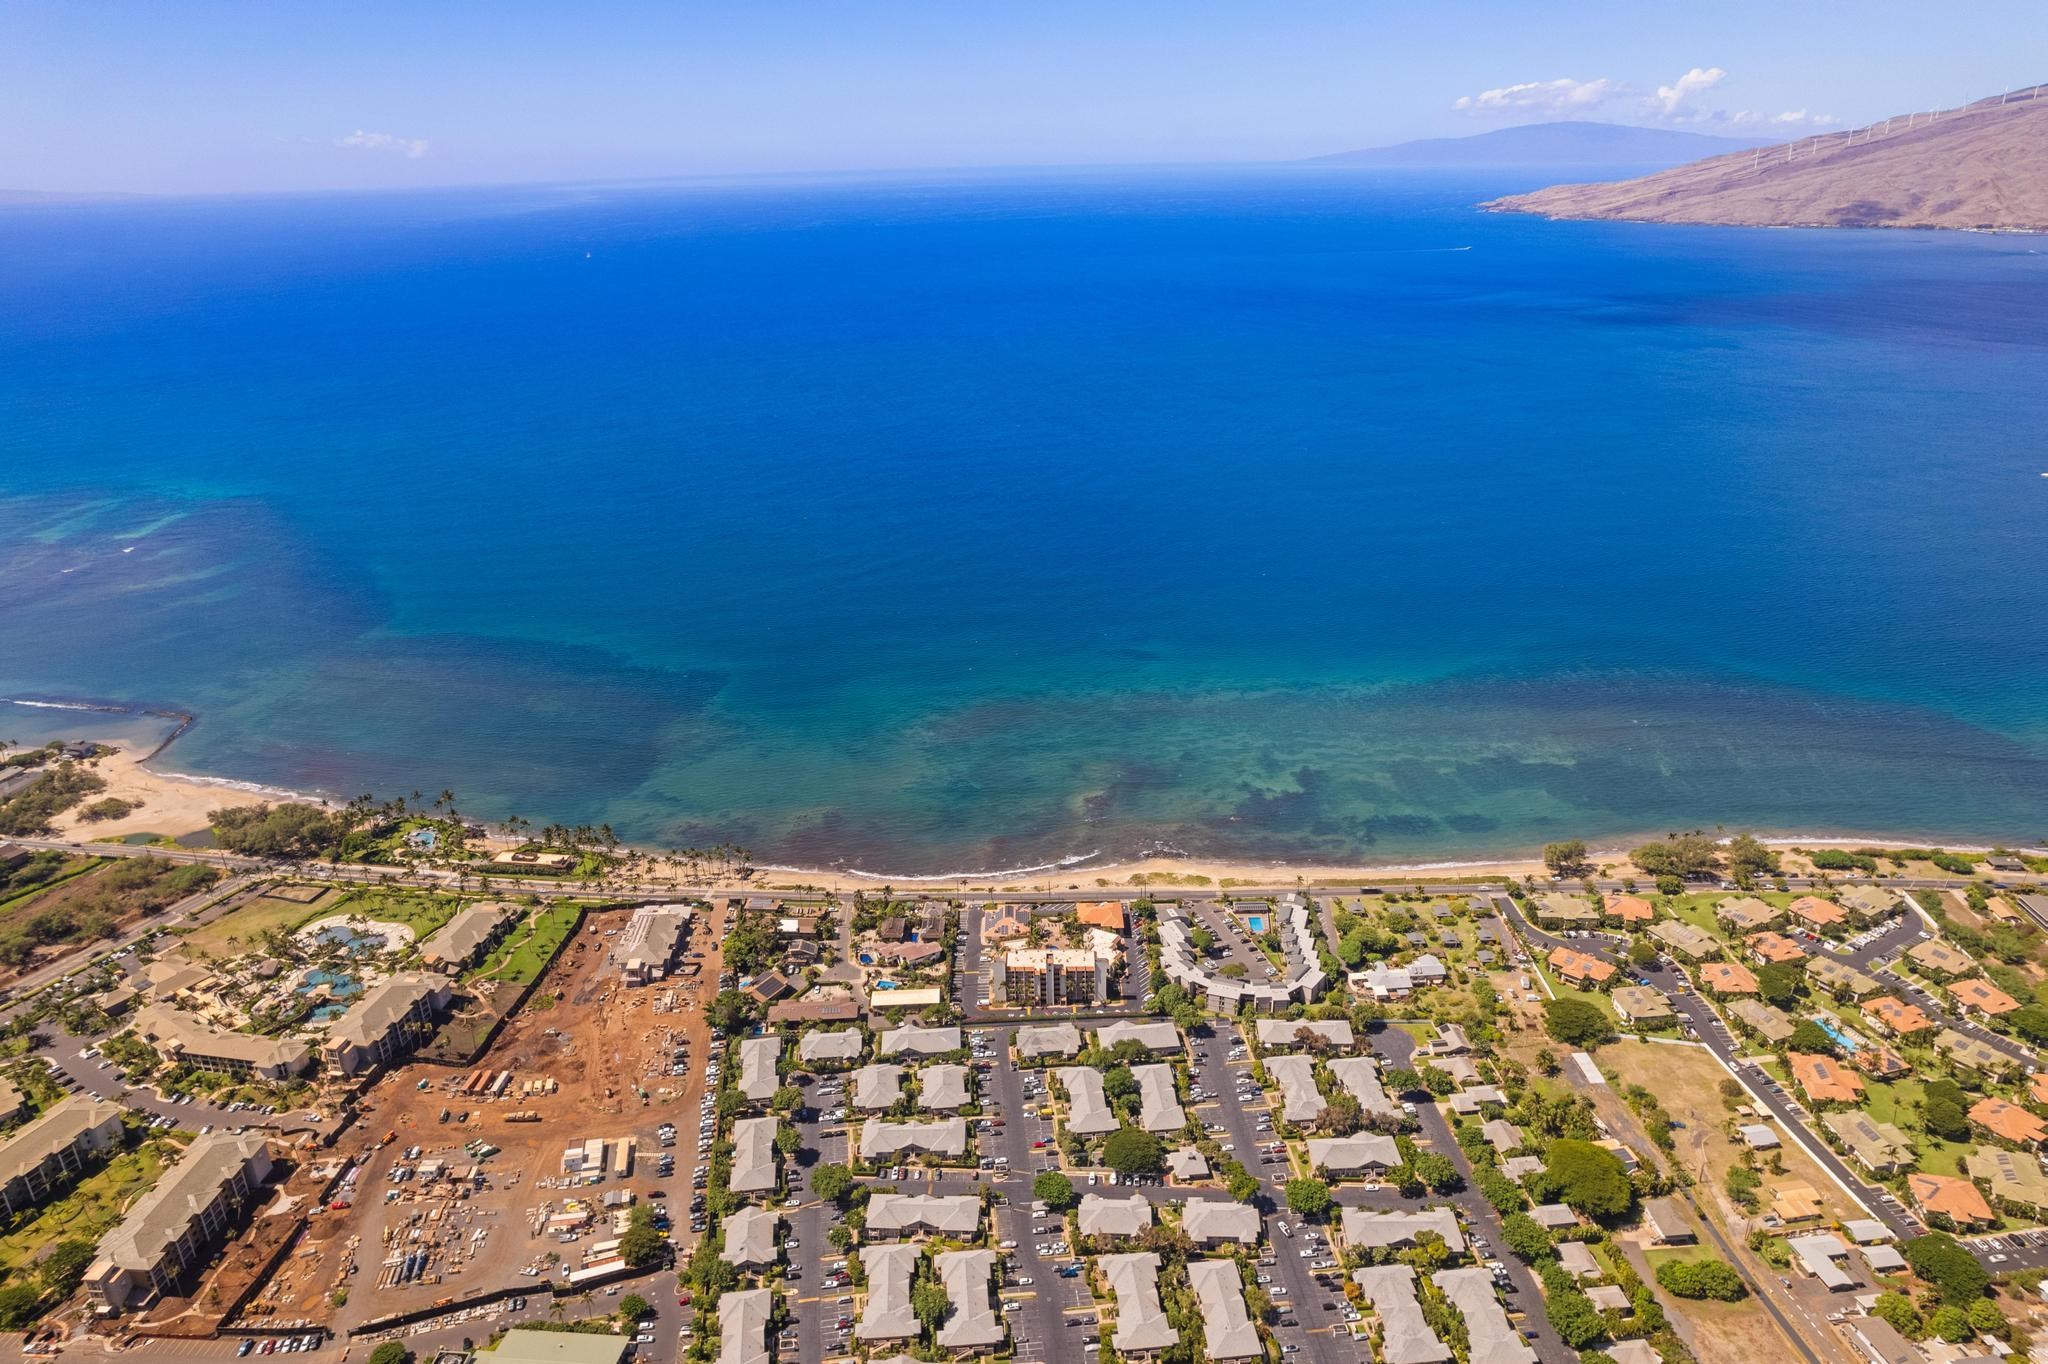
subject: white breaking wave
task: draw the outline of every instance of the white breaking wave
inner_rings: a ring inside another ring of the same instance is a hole
[[[95,713],[126,713],[118,708],[84,703],[70,703],[10,698],[0,698],[5,700],[7,704],[34,708]]]
[[[326,795],[296,791],[249,781],[163,770],[157,773],[166,779],[236,791],[276,799],[324,805],[336,803]]]

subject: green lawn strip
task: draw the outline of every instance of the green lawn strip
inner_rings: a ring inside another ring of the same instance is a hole
[[[1918,1107],[1924,1094],[1924,1085],[1916,1079],[1901,1079],[1887,1083],[1871,1083],[1867,1088],[1864,1110],[1874,1121],[1892,1123],[1911,1135],[1921,1152],[1920,1169],[1930,1173],[1961,1173],[1961,1160],[1974,1149],[1968,1144],[1946,1141],[1928,1133],[1919,1121]]]
[[[139,1195],[155,1183],[165,1164],[152,1144],[116,1156],[107,1166],[83,1180],[63,1198],[41,1210],[37,1216],[0,1240],[0,1269],[11,1272],[29,1265],[47,1245],[69,1239],[97,1241],[117,1224],[125,1208]]]
[[[417,940],[423,940],[448,922],[465,902],[458,897],[383,891],[356,891],[329,907],[321,917],[337,915],[359,917],[371,921],[402,925],[411,929]]]
[[[578,905],[563,903],[531,916],[496,947],[469,979],[493,979],[514,984],[525,984],[535,979],[573,929],[580,912]]]

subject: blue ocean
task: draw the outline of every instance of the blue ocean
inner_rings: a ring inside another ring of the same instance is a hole
[[[1294,168],[781,179],[329,197],[21,203],[0,206],[0,696],[181,709],[199,720],[158,762],[168,769],[342,795],[453,791],[472,815],[597,825],[663,849],[736,842],[767,863],[912,874],[1102,862],[1154,850],[1255,859],[1439,860],[1693,826],[2008,843],[2048,837],[2048,250],[2034,237],[1560,224],[1475,210],[1519,181]],[[51,715],[0,706],[0,739]]]

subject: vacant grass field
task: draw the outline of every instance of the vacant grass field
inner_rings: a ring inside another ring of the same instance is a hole
[[[0,1270],[12,1271],[32,1263],[38,1253],[51,1244],[71,1238],[96,1242],[119,1221],[122,1211],[138,1196],[154,1185],[165,1164],[151,1143],[116,1156],[106,1167],[83,1180],[64,1198],[42,1209],[37,1216],[0,1239]]]
[[[308,901],[295,893],[290,896],[263,894],[251,898],[215,920],[185,932],[185,941],[192,947],[213,956],[226,957],[248,952],[260,944],[270,929],[289,932],[307,921],[333,913],[345,894],[332,887],[320,889],[318,896]]]

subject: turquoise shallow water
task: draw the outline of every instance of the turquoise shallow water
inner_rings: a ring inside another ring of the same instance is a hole
[[[1550,224],[1471,210],[1510,185],[1299,170],[772,182],[407,196],[6,207],[0,228],[0,695],[124,700],[197,712],[167,767],[339,794],[456,790],[473,813],[599,823],[663,847],[737,840],[765,860],[903,872],[1022,866],[1160,847],[1253,857],[1445,857],[1696,823],[2029,841],[2048,834],[2048,531],[2044,531],[2048,260],[2031,239]]]

